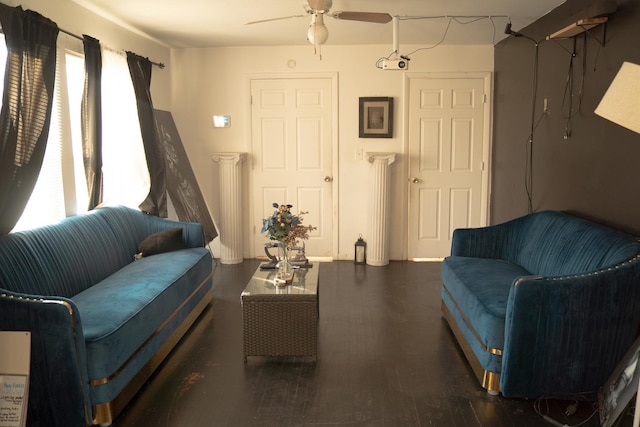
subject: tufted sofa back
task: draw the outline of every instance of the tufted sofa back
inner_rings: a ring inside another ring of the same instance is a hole
[[[513,247],[508,251],[508,260],[516,263],[534,274],[545,276],[560,276],[591,272],[618,265],[635,257],[640,253],[640,242],[635,236],[580,218],[557,211],[544,211],[519,218],[508,223],[505,231],[511,238],[509,244]]]
[[[12,291],[26,294],[71,297],[100,281],[134,260],[134,255],[140,242],[152,232],[148,221],[154,221],[144,213],[125,207],[108,207],[98,209],[85,214],[67,218],[56,224],[12,234],[0,237],[0,287]]]

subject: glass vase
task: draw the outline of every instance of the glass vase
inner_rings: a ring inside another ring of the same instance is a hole
[[[278,251],[279,255],[278,257],[279,261],[276,265],[276,282],[275,280],[277,286],[285,286],[289,284],[293,281],[294,272],[294,268],[289,259],[289,252],[287,247],[285,244],[281,244]]]

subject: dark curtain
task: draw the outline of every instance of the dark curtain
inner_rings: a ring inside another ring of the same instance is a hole
[[[8,53],[4,82],[3,104],[0,113],[0,235],[8,234],[13,228],[22,214],[35,185],[42,165],[49,131],[56,70],[56,45],[58,28],[55,23],[30,10],[24,11],[20,6],[15,8],[0,4],[0,21],[7,45]]]
[[[102,62],[101,49],[99,41],[84,34],[83,39],[84,50],[85,76],[81,109],[82,145],[84,165],[89,198],[88,210],[92,210],[102,202],[103,192],[102,167],[102,120],[101,97],[101,80]]]
[[[143,211],[149,214],[161,217],[167,217],[167,198],[165,165],[163,149],[158,140],[150,89],[152,64],[148,58],[144,58],[131,52],[127,52],[127,59],[136,97],[138,114],[143,142],[150,178],[150,190],[148,196],[139,207]]]
[[[167,111],[155,110],[156,123],[158,124],[158,133],[166,160],[167,184],[167,190],[179,220],[190,222],[197,222],[202,225],[206,243],[212,241],[218,234],[207,206],[194,174],[171,113]]]

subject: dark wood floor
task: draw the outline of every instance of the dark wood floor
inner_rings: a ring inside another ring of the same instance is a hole
[[[174,427],[273,426],[549,426],[534,409],[534,401],[490,396],[480,388],[440,312],[440,265],[436,263],[393,262],[385,267],[357,266],[348,261],[320,264],[320,311],[318,360],[302,357],[264,358],[251,356],[247,364],[243,363],[240,294],[260,261],[246,259],[240,266],[218,265],[215,270],[214,301],[159,369],[114,423],[115,427],[134,426]],[[598,417],[591,402],[580,402],[575,414],[567,417],[563,413],[571,402],[548,400],[540,405],[548,415],[566,425],[599,426]],[[631,425],[632,416],[626,416],[621,425]],[[274,329],[288,326],[274,324]]]

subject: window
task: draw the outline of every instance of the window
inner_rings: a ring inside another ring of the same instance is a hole
[[[82,139],[79,132],[80,104],[84,75],[83,59],[60,46],[57,53],[56,80],[49,134],[42,167],[30,199],[20,219],[12,231],[18,231],[57,222],[70,214],[85,212],[87,204],[86,186],[84,179],[81,142],[72,145],[71,143],[76,137]],[[0,43],[0,56],[6,58],[6,43]],[[72,135],[73,122],[77,124],[78,134]],[[77,104],[77,112],[70,107]],[[73,166],[79,162],[80,168]],[[0,64],[2,71],[5,64]],[[79,74],[80,80],[76,80]],[[70,118],[75,117],[75,121]]]
[[[82,42],[76,39],[68,40],[59,40],[55,93],[50,129],[43,165],[34,190],[22,216],[12,231],[17,231],[57,222],[64,217],[88,211],[88,193],[84,169],[81,127],[81,107],[85,75],[84,64]],[[140,129],[135,96],[125,53],[103,48],[102,71],[103,155],[104,205],[123,205],[135,208],[146,198],[150,187],[150,181]],[[0,70],[4,70],[7,54],[3,36],[0,42]],[[2,92],[2,79],[0,79],[0,95]]]

